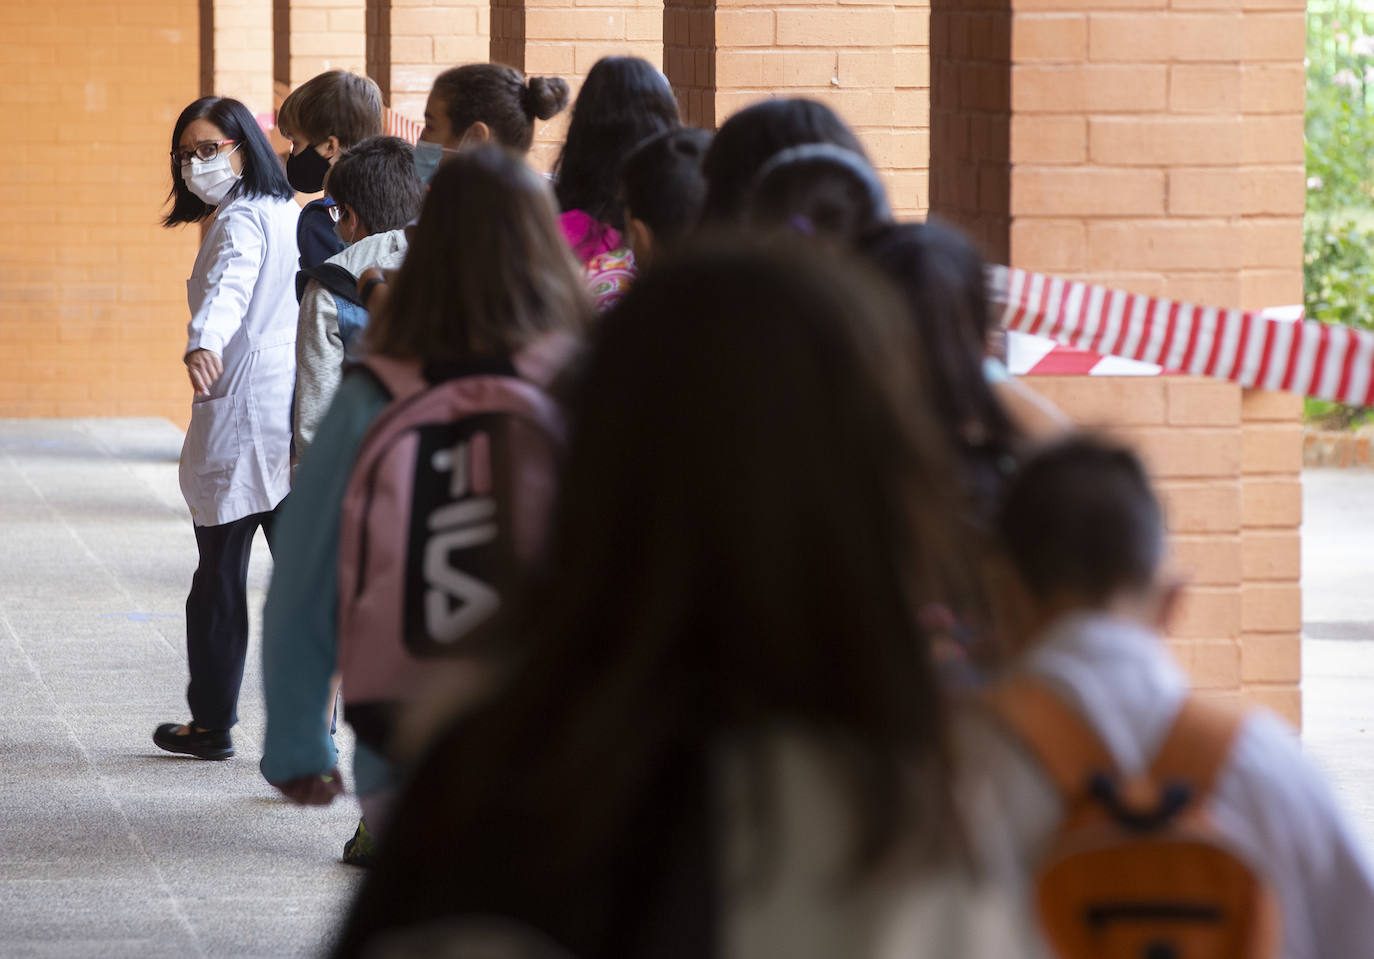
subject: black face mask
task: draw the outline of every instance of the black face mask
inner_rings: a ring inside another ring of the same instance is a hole
[[[298,192],[310,194],[320,192],[323,188],[324,178],[330,167],[330,161],[318,153],[312,144],[297,154],[289,155],[286,162],[286,172],[289,183]]]

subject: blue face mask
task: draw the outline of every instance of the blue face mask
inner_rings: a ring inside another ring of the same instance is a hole
[[[428,141],[421,140],[416,143],[414,151],[414,166],[419,179],[428,186],[442,161],[445,150],[440,144]]]

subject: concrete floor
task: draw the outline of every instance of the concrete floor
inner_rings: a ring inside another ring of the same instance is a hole
[[[175,476],[181,434],[162,420],[0,421],[0,850],[0,959],[28,957],[279,957],[319,955],[359,876],[336,860],[358,817],[351,798],[326,810],[298,809],[279,799],[257,773],[263,712],[258,671],[257,622],[270,560],[259,536],[251,576],[254,635],[235,738],[239,756],[225,763],[198,762],[161,753],[149,741],[155,724],[186,719],[183,602],[195,561],[194,540]],[[1314,471],[1305,483],[1305,742],[1374,848],[1374,631],[1374,472]]]
[[[324,810],[297,808],[278,798],[257,772],[263,719],[256,618],[235,737],[238,756],[221,764],[171,756],[151,745],[156,724],[187,719],[183,604],[196,557],[192,530],[175,478],[181,434],[164,420],[92,420],[88,421],[0,421],[0,850],[0,957],[274,957],[318,955],[359,876],[336,860],[359,815],[352,798]],[[260,611],[270,559],[259,535],[251,575],[251,608]]]
[[[1374,470],[1307,470],[1304,474],[1303,580],[1304,630],[1303,656],[1304,744],[1315,761],[1327,772],[1340,799],[1374,853]]]

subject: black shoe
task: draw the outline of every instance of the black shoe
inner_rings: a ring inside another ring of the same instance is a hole
[[[342,863],[365,868],[371,866],[375,851],[375,840],[367,828],[364,820],[360,818],[358,826],[353,837],[345,844]]]
[[[169,752],[188,755],[207,760],[224,760],[234,756],[234,750],[229,730],[199,730],[187,723],[187,732],[178,734],[177,730],[182,728],[182,724],[166,723],[156,728],[153,738],[154,745]]]

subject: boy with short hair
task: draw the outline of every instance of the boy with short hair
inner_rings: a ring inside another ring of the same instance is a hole
[[[381,136],[368,138],[339,154],[324,183],[332,203],[331,228],[345,248],[320,266],[303,270],[298,276],[300,306],[296,344],[297,378],[293,432],[297,458],[305,454],[341,380],[345,360],[356,357],[369,314],[357,294],[357,276],[369,268],[398,268],[408,247],[404,227],[417,216],[425,190],[414,169],[412,146],[397,137]]]
[[[383,133],[384,106],[380,88],[371,78],[340,70],[331,70],[313,77],[288,95],[278,110],[277,127],[293,143],[286,165],[287,177],[294,189],[303,194],[316,194],[322,190],[325,176],[342,152],[367,138]],[[297,239],[302,269],[316,266],[343,249],[335,234],[329,212],[331,200],[322,197],[305,205],[298,221]]]
[[[1129,449],[1082,435],[1053,445],[1028,462],[1010,485],[999,519],[1000,539],[1028,594],[1029,638],[1011,675],[1034,680],[1070,708],[1095,733],[1127,782],[1151,767],[1188,694],[1189,682],[1170,656],[1161,635],[1181,586],[1164,572],[1165,532],[1162,511],[1140,462]],[[1304,756],[1293,732],[1271,713],[1256,709],[1245,714],[1205,799],[1215,832],[1268,883],[1277,901],[1283,959],[1374,956],[1374,874],[1321,775]],[[1046,853],[1066,811],[1059,791],[1008,729],[979,714],[967,717],[961,748],[981,789],[970,793],[979,845],[1011,855],[1010,875],[1023,886]]]

